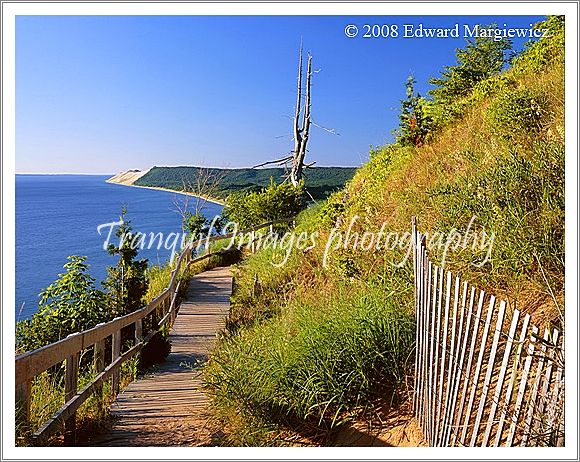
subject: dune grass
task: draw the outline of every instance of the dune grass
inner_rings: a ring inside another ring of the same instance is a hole
[[[297,230],[317,231],[322,244],[335,226],[344,233],[352,217],[359,217],[351,231],[378,231],[385,222],[389,231],[409,232],[412,215],[417,217],[422,232],[464,232],[475,215],[475,230],[495,236],[490,258],[483,266],[475,266],[484,256],[481,250],[469,247],[447,254],[445,267],[530,314],[538,326],[563,322],[564,260],[564,100],[563,26],[555,19],[548,20],[556,26],[554,35],[531,46],[508,70],[477,85],[472,94],[456,103],[459,116],[419,147],[384,146],[371,149],[369,162],[361,167],[343,189],[297,217]],[[284,431],[331,429],[352,419],[369,418],[369,411],[388,395],[394,404],[405,395],[404,378],[410,371],[414,351],[412,275],[411,262],[399,269],[391,264],[403,257],[403,251],[364,251],[340,248],[330,254],[326,268],[323,264],[323,244],[306,252],[293,250],[284,266],[277,268],[270,263],[281,251],[263,250],[248,258],[236,268],[236,286],[228,326],[204,373],[216,417],[226,428],[226,443],[244,445],[285,444]],[[441,263],[441,251],[431,251],[432,260]]]

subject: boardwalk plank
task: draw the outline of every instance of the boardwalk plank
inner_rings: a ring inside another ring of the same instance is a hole
[[[232,278],[229,268],[217,268],[192,277],[185,300],[181,304],[173,329],[169,336],[172,347],[166,361],[159,365],[156,371],[130,383],[118,397],[111,408],[113,419],[110,431],[97,437],[88,444],[100,446],[187,446],[206,445],[211,443],[211,433],[206,423],[208,399],[201,389],[202,383],[197,366],[205,361],[210,350],[215,344],[217,331],[224,327],[232,288]]]

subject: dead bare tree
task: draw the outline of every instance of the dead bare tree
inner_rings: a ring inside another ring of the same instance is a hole
[[[311,115],[311,88],[312,74],[319,72],[319,70],[313,71],[312,65],[313,57],[309,51],[307,61],[307,67],[305,75],[306,81],[303,87],[304,72],[303,71],[303,47],[301,42],[299,51],[299,55],[296,104],[293,119],[293,133],[294,149],[287,155],[278,159],[261,163],[252,168],[257,168],[274,164],[282,166],[286,169],[286,176],[294,186],[298,185],[305,175],[304,173],[305,169],[312,168],[316,162],[305,164],[311,124],[333,135],[340,135],[333,129],[327,128],[314,122]]]
[[[296,186],[303,179],[304,161],[307,150],[311,120],[311,87],[312,65],[312,55],[308,53],[307,69],[306,76],[306,84],[304,92],[304,106],[302,109],[302,100],[303,50],[301,45],[299,53],[299,60],[297,86],[297,99],[294,118],[294,147],[292,161],[292,167],[290,173],[290,180],[292,184]]]
[[[193,179],[182,176],[181,180],[182,184],[181,192],[184,194],[176,194],[173,200],[175,211],[182,217],[182,226],[183,232],[188,214],[200,215],[208,202],[212,197],[216,197],[219,186],[225,175],[225,171],[216,170],[203,167],[197,167],[195,175]],[[190,206],[193,198],[193,206]]]

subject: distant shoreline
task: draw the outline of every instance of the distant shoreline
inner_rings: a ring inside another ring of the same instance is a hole
[[[168,192],[200,198],[218,205],[225,206],[226,202],[216,198],[211,197],[203,196],[189,192],[170,189],[161,187],[145,186],[109,181],[107,179],[106,183],[113,184],[123,186],[155,190]]]

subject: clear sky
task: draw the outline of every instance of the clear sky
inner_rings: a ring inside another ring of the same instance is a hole
[[[339,137],[312,126],[308,160],[323,166],[356,166],[367,160],[369,147],[391,142],[407,75],[413,73],[423,94],[429,88],[428,79],[455,62],[454,50],[466,44],[462,31],[459,38],[402,38],[402,24],[444,27],[496,23],[501,27],[526,27],[543,18],[526,16],[451,17],[276,16],[18,16],[16,32],[16,172],[21,173],[111,173],[134,168],[143,169],[155,165],[199,165],[225,167],[245,167],[286,155],[292,148],[291,129],[296,88],[297,53],[301,37],[306,51],[312,51],[315,70],[312,92],[314,122],[337,130]],[[398,38],[362,38],[364,24],[398,24],[400,33]],[[345,25],[356,24],[361,31],[356,38],[345,37]],[[526,39],[514,39],[514,49],[520,49]]]

